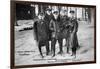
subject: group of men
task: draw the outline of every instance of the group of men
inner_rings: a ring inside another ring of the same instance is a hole
[[[46,49],[47,53],[45,54],[49,55],[50,52],[54,54],[52,55],[54,58],[55,54],[55,49],[56,51],[55,47],[56,49],[55,45],[58,39],[59,46],[59,50],[58,54],[63,54],[63,41],[64,37],[66,39],[67,53],[69,53],[69,48],[73,49],[72,50],[72,56],[76,56],[76,50],[79,45],[78,44],[77,32],[78,30],[78,24],[77,20],[74,15],[75,15],[75,11],[71,10],[70,13],[71,16],[69,18],[67,14],[68,13],[67,10],[62,10],[61,13],[58,11],[57,10],[53,12],[52,11],[50,8],[47,8],[46,11],[45,15],[44,13],[40,13],[38,14],[38,18],[35,22],[34,28],[35,32],[38,32],[34,35],[36,35],[36,39],[38,42],[39,50],[42,57],[43,57],[42,50],[41,52],[41,47],[44,45],[46,45]],[[49,47],[50,46],[49,41],[51,41],[51,51]]]

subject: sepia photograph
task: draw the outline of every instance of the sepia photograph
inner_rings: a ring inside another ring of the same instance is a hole
[[[96,61],[96,6],[88,5],[81,5],[65,4],[51,3],[33,2],[17,1],[13,1],[11,5],[11,36],[12,34],[11,43],[11,61],[13,67],[13,65],[16,67],[26,66],[30,65],[33,66],[38,65],[36,66],[49,65],[63,65],[79,63],[81,64],[84,63],[95,63]]]

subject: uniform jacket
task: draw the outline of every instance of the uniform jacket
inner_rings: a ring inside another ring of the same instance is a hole
[[[61,26],[60,18],[59,14],[57,19],[56,19],[53,17],[51,21],[50,20],[50,24],[49,27],[52,32],[52,37],[57,39],[58,37],[59,32],[60,34]]]
[[[70,21],[71,25],[70,23],[70,32],[71,30],[70,39],[70,45],[75,51],[78,46],[79,46],[78,41],[77,33],[78,31],[78,23],[76,18],[71,18]]]

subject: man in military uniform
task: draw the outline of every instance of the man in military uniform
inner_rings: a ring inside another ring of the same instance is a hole
[[[49,36],[48,37],[50,42],[51,38],[51,30],[49,29],[49,25],[51,20],[53,16],[51,12],[53,11],[49,8],[48,9],[47,7],[46,12],[44,19],[46,22],[48,29],[48,34]]]
[[[70,21],[70,34],[71,32],[70,37],[70,45],[72,49],[72,56],[75,56],[76,58],[76,51],[79,46],[78,41],[77,35],[78,29],[78,25],[77,18],[75,18],[75,11],[71,10],[70,13],[71,16]]]
[[[67,46],[67,53],[69,53],[69,38],[70,34],[69,29],[69,19],[70,19],[67,14],[69,12],[66,10],[62,10],[60,14],[61,16],[60,17],[62,25],[61,31],[62,29],[62,36],[64,37],[61,37],[66,39],[66,45],[64,46]]]
[[[51,32],[51,39],[52,37],[51,42],[51,52],[53,52],[53,56],[55,56],[55,49],[56,51],[55,46],[57,39],[59,43],[59,47],[60,51],[57,53],[62,54],[63,50],[62,49],[62,39],[60,35],[61,33],[60,34],[61,30],[61,27],[60,16],[58,11],[54,11],[53,13],[53,17],[51,21],[50,22],[50,27],[49,25]]]

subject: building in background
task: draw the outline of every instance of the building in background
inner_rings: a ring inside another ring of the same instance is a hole
[[[33,19],[39,14],[37,13],[43,12],[45,15],[45,12],[47,8],[51,8],[52,10],[52,12],[56,10],[60,11],[58,12],[61,13],[61,10],[67,10],[67,13],[66,13],[70,18],[70,13],[69,15],[70,10],[74,10],[75,12],[75,17],[80,20],[90,21],[89,22],[93,21],[93,19],[92,19],[94,15],[92,12],[94,12],[92,8],[87,8],[79,7],[75,7],[61,6],[50,5],[36,4],[26,4],[28,5],[20,4],[16,4],[16,21],[19,20],[24,20]]]

